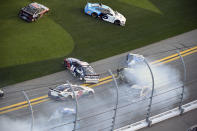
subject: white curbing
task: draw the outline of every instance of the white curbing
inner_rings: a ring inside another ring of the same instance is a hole
[[[150,117],[150,120],[153,122],[151,123],[152,125],[168,119],[176,116],[180,115],[180,111],[178,107],[176,108],[175,108],[171,110],[164,112],[160,114],[156,115],[152,117]],[[148,127],[148,122],[147,124],[146,120],[142,120],[142,121],[137,122],[130,125],[125,126],[121,128],[114,130],[117,131],[135,131],[143,128]],[[197,109],[197,100],[193,101],[182,106],[183,110],[184,110],[183,113],[185,113],[194,109]]]

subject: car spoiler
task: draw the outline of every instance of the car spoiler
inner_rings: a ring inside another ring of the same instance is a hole
[[[98,74],[94,74],[92,75],[85,75],[85,79],[87,77],[88,78],[92,78],[101,76]]]
[[[96,75],[87,75],[84,77],[85,83],[98,83],[99,81],[99,76],[101,75],[98,74],[94,74]]]

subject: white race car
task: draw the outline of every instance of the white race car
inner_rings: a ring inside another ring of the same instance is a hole
[[[74,94],[73,94],[72,90],[68,84],[65,84],[58,86],[54,89],[50,88],[49,93],[48,91],[48,96],[52,98],[63,100],[68,99],[72,99],[74,98]],[[71,85],[77,98],[78,98],[84,95],[91,95],[95,93],[93,89],[85,86],[77,85]]]
[[[108,6],[104,5],[100,3],[87,3],[84,10],[85,13],[95,18],[100,17],[102,20],[107,21],[111,23],[113,23],[117,25],[121,25],[124,26],[126,22],[126,18],[121,14],[119,12],[115,11]]]

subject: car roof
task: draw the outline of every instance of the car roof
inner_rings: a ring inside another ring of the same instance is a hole
[[[66,58],[69,60],[73,62],[80,62],[80,60],[76,58]]]
[[[89,66],[89,64],[87,62],[81,61],[78,63],[83,66]]]
[[[27,6],[21,9],[24,11],[32,15],[38,11],[38,9],[34,8],[33,8],[28,5],[29,6]]]
[[[73,62],[77,62],[79,64],[83,66],[89,66],[89,63],[82,61],[76,58],[67,58]]]
[[[91,7],[97,7],[105,9],[109,9],[110,7],[106,5],[97,3],[89,3]]]

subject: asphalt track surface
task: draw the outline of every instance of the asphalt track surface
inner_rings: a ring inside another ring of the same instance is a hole
[[[159,84],[156,85],[156,89],[154,93],[155,96],[153,100],[152,111],[151,115],[155,115],[178,106],[180,101],[180,94],[183,77],[183,67],[176,53],[179,49],[184,57],[187,71],[187,79],[185,87],[184,100],[183,104],[197,99],[196,91],[197,93],[197,73],[196,69],[197,65],[197,30],[193,30],[193,31],[162,41],[153,44],[130,52],[141,54],[145,56],[151,64],[152,68],[156,65],[163,74],[167,73],[168,79],[160,80]],[[66,124],[74,121],[74,116],[70,115],[65,117],[67,118],[62,120],[47,121],[50,117],[58,108],[62,107],[75,108],[75,104],[74,101],[56,101],[47,97],[48,88],[56,86],[66,82],[68,79],[71,83],[78,84],[82,84],[81,82],[72,77],[69,71],[63,71],[51,75],[17,84],[5,87],[4,90],[6,95],[0,101],[0,125],[5,131],[6,129],[3,124],[5,120],[10,121],[10,125],[16,121],[19,121],[24,124],[24,122],[30,124],[31,113],[28,108],[23,95],[20,91],[25,90],[30,99],[33,106],[35,121],[35,128],[44,128],[47,130],[55,125],[61,125],[61,123],[66,123],[62,128],[61,126],[53,129],[54,130],[59,130],[64,129],[71,130],[72,124]],[[115,73],[116,69],[122,66],[124,62],[126,53],[106,59],[90,64],[95,68],[96,72],[100,73],[102,78],[97,85],[87,85],[95,90],[95,95],[91,96],[86,96],[78,99],[79,109],[78,123],[77,128],[80,130],[88,131],[101,130],[110,130],[112,123],[112,117],[114,114],[114,108],[116,95],[114,83],[107,72],[109,68]],[[119,86],[119,102],[116,122],[115,129],[140,120],[145,119],[149,102],[148,95],[139,97],[139,90],[133,89],[128,85],[118,81]],[[176,70],[181,74],[171,73],[171,69]],[[167,67],[167,71],[165,71]]]

